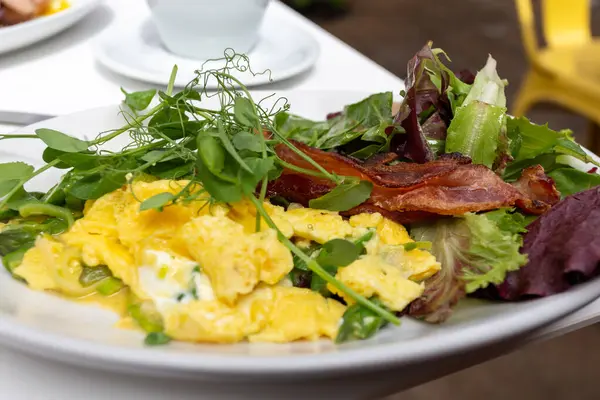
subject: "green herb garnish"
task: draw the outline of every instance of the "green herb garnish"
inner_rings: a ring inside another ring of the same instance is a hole
[[[25,163],[12,163],[0,164],[0,189],[6,196],[0,203],[0,211],[21,191],[26,182],[54,167],[69,168],[60,183],[52,190],[53,206],[65,208],[67,197],[81,201],[96,199],[134,181],[139,176],[151,175],[170,178],[183,176],[191,182],[176,193],[161,193],[140,203],[140,210],[161,210],[171,204],[193,201],[200,198],[211,203],[234,202],[247,197],[257,209],[256,229],[260,229],[261,220],[278,232],[280,241],[297,257],[305,263],[308,270],[359,303],[391,322],[400,322],[395,316],[347,287],[336,279],[315,260],[309,257],[292,242],[283,236],[263,207],[268,181],[277,177],[286,164],[275,156],[275,145],[285,145],[311,166],[311,174],[331,181],[336,185],[330,193],[312,202],[313,207],[337,211],[347,210],[361,203],[371,195],[372,183],[332,174],[297,148],[273,123],[279,113],[288,111],[289,105],[286,99],[280,99],[270,108],[262,107],[263,100],[256,101],[243,83],[231,74],[235,71],[252,71],[247,56],[227,50],[224,55],[222,68],[197,71],[197,75],[180,93],[174,94],[173,87],[178,67],[174,68],[166,91],[126,93],[125,103],[131,110],[123,109],[129,123],[118,129],[101,134],[93,140],[85,141],[54,130],[40,129],[33,135],[1,136],[0,140],[11,138],[39,138],[48,146],[44,166],[35,170]],[[390,96],[386,94],[378,104],[375,100],[349,107],[348,113],[361,121],[381,120],[388,124],[387,105]],[[117,152],[107,150],[105,145],[114,139],[129,135],[130,143]],[[216,96],[221,106],[211,110],[202,106],[202,100]],[[219,90],[215,93],[207,91],[206,83],[209,79],[219,83]],[[365,137],[382,135],[380,131],[363,133]],[[159,101],[156,106],[146,109],[154,100]],[[327,252],[339,262],[341,256]],[[269,139],[263,134],[264,130],[270,133]],[[50,204],[48,198],[41,201]]]
[[[114,277],[110,277],[97,284],[96,291],[100,294],[104,296],[110,296],[120,291],[124,286],[123,282],[119,279]]]
[[[339,329],[336,339],[336,343],[341,343],[354,340],[362,340],[371,337],[383,327],[387,324],[387,321],[371,310],[359,304],[354,304],[347,308],[342,318],[342,324]],[[373,298],[369,300],[383,308],[385,307],[378,298]]]
[[[413,242],[405,243],[403,246],[405,251],[411,251],[417,249],[423,249],[430,250],[432,247],[432,243],[427,241],[421,241],[417,242]]]
[[[149,346],[156,346],[168,344],[171,340],[169,336],[162,332],[152,332],[147,334],[145,338],[144,343]]]
[[[318,262],[330,276],[335,276],[338,268],[347,266],[356,260],[359,256],[361,252],[361,248],[354,243],[343,239],[334,239],[324,243],[315,261]],[[330,296],[331,294],[327,288],[327,281],[322,277],[318,275],[313,275],[311,282],[311,289],[320,293],[325,296]]]
[[[105,279],[112,277],[112,273],[109,268],[105,265],[93,266],[95,267],[84,266],[78,280],[83,287],[88,287],[97,283]]]

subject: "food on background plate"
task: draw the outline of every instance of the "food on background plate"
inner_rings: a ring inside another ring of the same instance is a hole
[[[165,92],[148,91],[125,94],[124,108],[130,123],[87,141],[49,129],[38,129],[31,137],[48,145],[42,156],[46,164],[38,169],[21,162],[0,164],[0,254],[7,271],[33,289],[53,292],[69,298],[110,303],[130,323],[147,333],[146,344],[157,345],[174,340],[222,343],[249,341],[285,342],[330,338],[338,343],[369,338],[388,323],[399,324],[399,316],[407,314],[431,322],[444,322],[460,299],[470,294],[508,300],[555,294],[595,275],[598,256],[595,236],[588,242],[575,239],[586,235],[597,218],[599,175],[571,167],[577,162],[598,164],[564,131],[555,131],[506,114],[505,85],[491,56],[477,75],[454,74],[440,59],[444,52],[427,45],[409,62],[405,97],[394,114],[392,92],[374,94],[341,110],[323,110],[326,120],[312,121],[296,115],[284,98],[267,107],[230,74],[248,65],[248,57],[226,51],[224,69],[202,71],[182,92],[174,94],[172,83]],[[45,193],[28,192],[23,185],[52,167],[66,170],[60,182]],[[203,84],[208,77],[219,78],[219,108],[209,109],[197,102],[209,96]],[[554,241],[574,225],[577,231],[567,252]],[[118,151],[110,151],[105,144],[127,134],[131,143]]]
[[[17,24],[31,20],[41,16],[51,15],[64,10],[69,7],[69,2],[66,0],[0,0],[0,27]]]

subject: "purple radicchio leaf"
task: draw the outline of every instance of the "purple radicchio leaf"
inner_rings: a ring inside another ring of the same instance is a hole
[[[430,44],[426,44],[409,62],[407,68],[407,77],[406,82],[407,92],[393,123],[402,126],[406,134],[395,135],[392,141],[391,149],[401,156],[419,163],[425,163],[434,159],[434,153],[426,139],[444,139],[451,116],[449,101],[445,93],[448,86],[448,73],[441,67],[437,57],[433,54]],[[434,118],[429,124],[425,124],[432,116]],[[425,125],[427,130],[422,129]]]

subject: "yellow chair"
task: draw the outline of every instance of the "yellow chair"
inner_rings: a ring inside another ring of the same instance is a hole
[[[531,0],[515,0],[517,8],[525,51],[531,66],[523,82],[516,100],[511,111],[514,116],[523,116],[533,104],[541,101],[556,103],[588,118],[595,128],[600,125],[600,41],[594,39],[591,33],[590,0],[542,0],[542,28],[546,46],[539,47],[536,33],[536,23]],[[600,153],[600,130],[595,129],[588,145],[593,152]]]

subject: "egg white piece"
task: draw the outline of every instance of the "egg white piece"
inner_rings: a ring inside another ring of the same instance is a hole
[[[138,270],[139,284],[140,288],[148,298],[153,300],[159,312],[166,307],[172,307],[178,304],[185,304],[193,300],[214,300],[215,296],[209,278],[201,272],[197,263],[184,257],[174,256],[164,251],[146,250],[149,259],[154,259],[153,263],[140,266]]]

